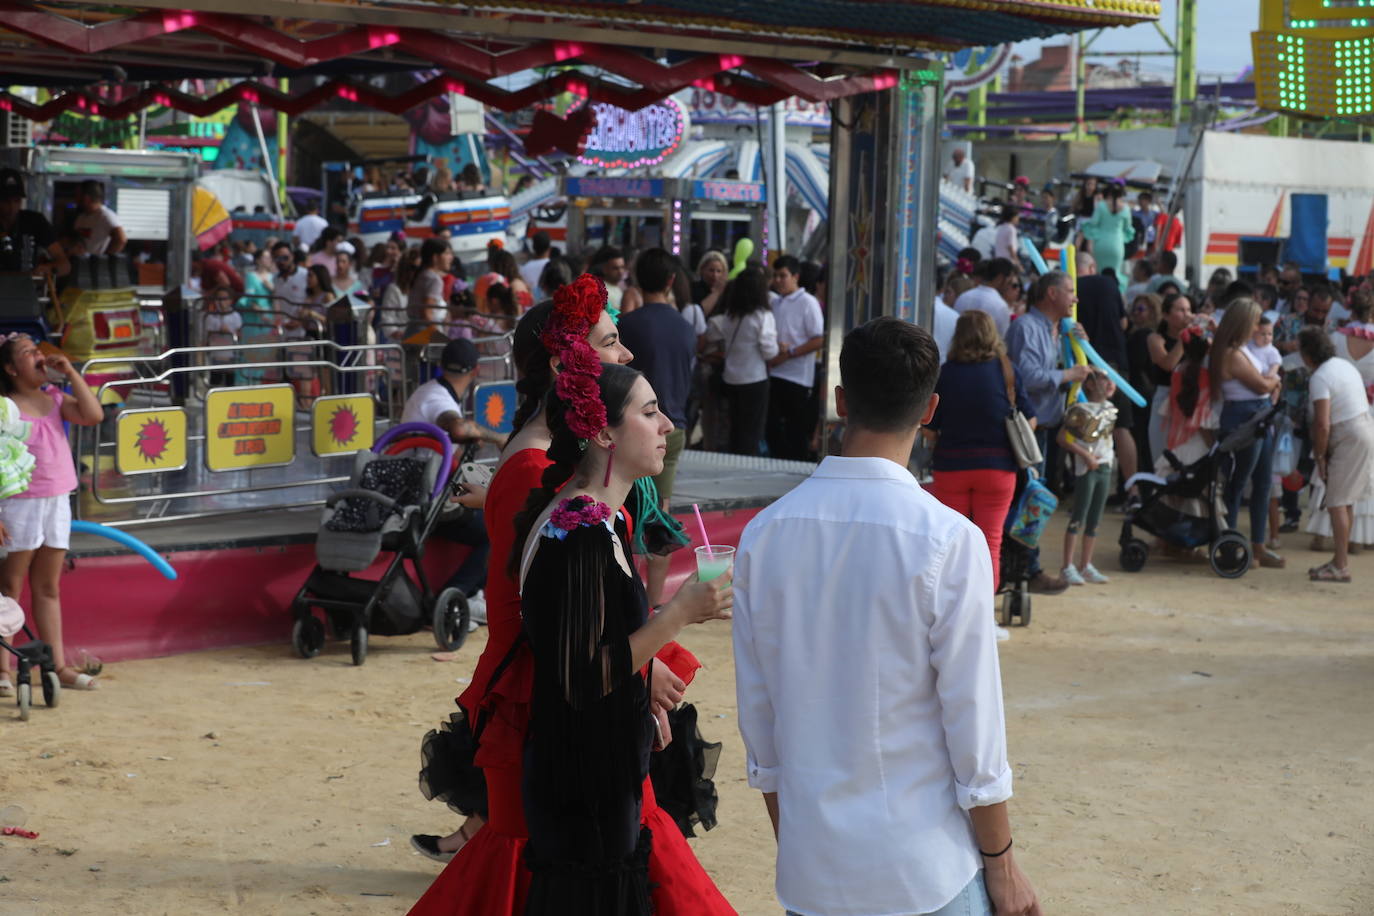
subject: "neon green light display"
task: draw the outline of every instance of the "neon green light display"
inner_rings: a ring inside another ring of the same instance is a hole
[[[1258,102],[1262,108],[1318,117],[1358,117],[1374,113],[1374,32],[1370,16],[1371,0],[1261,0],[1261,30],[1252,34]]]

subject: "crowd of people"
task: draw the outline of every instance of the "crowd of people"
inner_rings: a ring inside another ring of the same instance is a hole
[[[1122,293],[1125,265],[1105,266],[1090,252],[1079,253],[1077,280],[1052,272],[1027,285],[1017,260],[966,249],[943,280],[932,326],[946,367],[940,380],[946,406],[928,427],[935,492],[980,524],[997,567],[1003,525],[1016,494],[1013,456],[1004,421],[1014,405],[1036,424],[1035,434],[1046,460],[1038,470],[1052,489],[1074,499],[1060,572],[1042,570],[1037,549],[1030,551],[1031,590],[1053,594],[1073,585],[1105,583],[1108,578],[1093,564],[1093,545],[1106,504],[1121,503],[1129,513],[1138,499],[1131,480],[1139,470],[1166,478],[1236,432],[1263,423],[1262,433],[1229,457],[1222,491],[1223,527],[1237,530],[1244,505],[1253,562],[1260,567],[1285,568],[1280,535],[1300,529],[1302,491],[1309,492],[1307,531],[1313,534],[1313,550],[1333,549],[1332,559],[1307,571],[1315,581],[1350,581],[1347,557],[1374,537],[1374,454],[1370,406],[1374,401],[1374,279],[1354,276],[1339,283],[1306,274],[1295,264],[1262,267],[1243,280],[1219,268],[1199,290],[1178,276],[1174,252],[1128,261],[1130,282]],[[1076,311],[1078,333],[1144,398],[1147,407],[1136,407],[1101,371],[1062,362],[1061,322]],[[1077,409],[1066,397],[1071,386],[1085,395]],[[1363,411],[1354,411],[1356,389],[1364,391]]]

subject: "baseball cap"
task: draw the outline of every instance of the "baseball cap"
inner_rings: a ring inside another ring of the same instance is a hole
[[[457,373],[466,373],[476,368],[478,361],[478,352],[475,346],[470,340],[463,338],[458,338],[449,341],[443,349],[440,362],[441,366],[445,371]]]
[[[344,253],[350,255],[350,256],[356,254],[356,250],[352,243],[347,241],[340,241],[335,248],[336,253]]]
[[[0,169],[0,200],[24,199],[27,195],[23,176],[18,170],[11,168]]]

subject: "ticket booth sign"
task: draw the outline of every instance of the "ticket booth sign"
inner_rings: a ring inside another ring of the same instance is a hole
[[[316,398],[312,410],[312,446],[314,454],[321,457],[332,455],[349,454],[372,448],[375,437],[375,402],[370,395],[339,395]]]
[[[294,459],[294,392],[290,384],[216,389],[206,395],[206,466],[212,472],[287,465]]]
[[[162,409],[139,409],[121,411],[116,422],[116,463],[118,471],[125,476],[181,470],[187,465],[187,419],[185,411],[179,408]]]

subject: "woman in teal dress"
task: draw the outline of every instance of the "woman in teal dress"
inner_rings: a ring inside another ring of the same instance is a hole
[[[1105,272],[1108,267],[1112,269],[1124,293],[1129,280],[1128,273],[1123,266],[1125,259],[1125,245],[1135,236],[1130,209],[1124,203],[1124,185],[1117,180],[1106,185],[1103,198],[1097,201],[1092,217],[1081,224],[1081,231],[1084,237],[1091,245],[1091,252],[1095,258],[1100,271]]]
[[[272,299],[273,266],[270,252],[265,246],[258,254],[252,269],[247,272],[244,279],[245,293],[240,297],[237,307],[243,318],[244,322],[239,339],[244,343],[265,342],[272,339],[276,326],[275,310]],[[239,375],[243,384],[259,384],[264,380],[265,370],[240,370]],[[269,360],[272,350],[262,350],[261,360]],[[254,361],[254,351],[245,351],[245,361]]]

